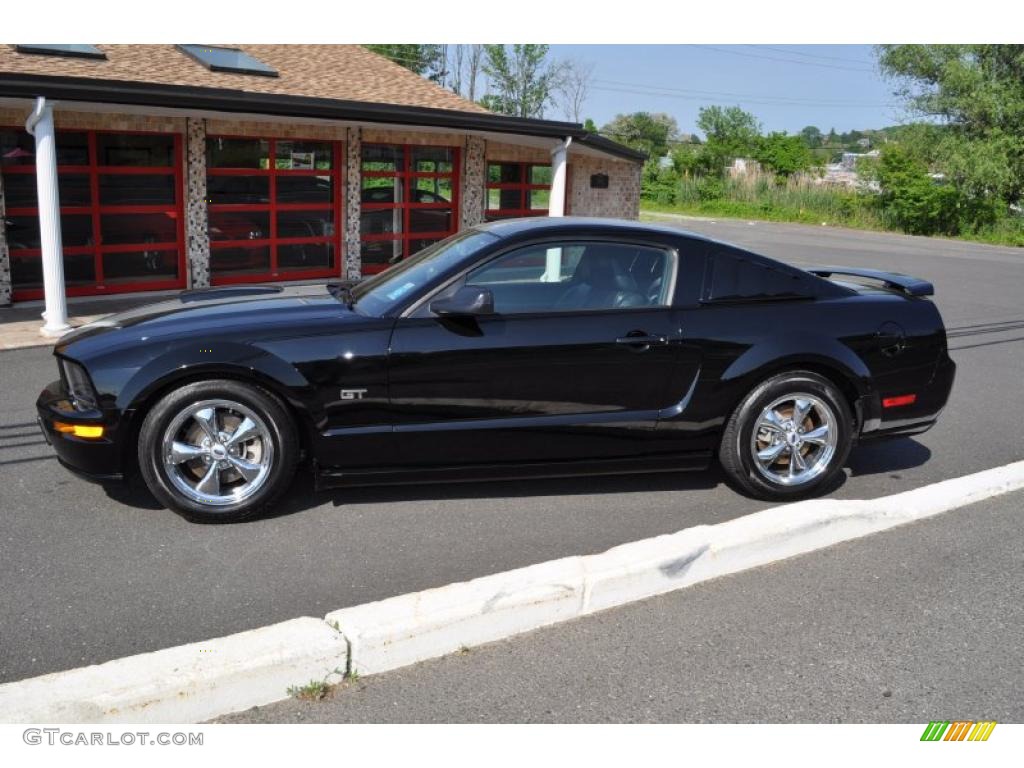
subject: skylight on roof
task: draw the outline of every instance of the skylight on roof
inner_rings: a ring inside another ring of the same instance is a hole
[[[177,48],[210,70],[216,72],[226,72],[257,75],[271,77],[277,77],[278,73],[275,69],[242,51],[234,48],[178,44]]]
[[[106,55],[95,46],[86,44],[16,44],[14,49],[20,53],[56,56],[106,59]]]

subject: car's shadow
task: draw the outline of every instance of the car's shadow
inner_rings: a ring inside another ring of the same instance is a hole
[[[525,481],[498,480],[494,481],[430,483],[406,485],[353,487],[315,490],[312,472],[301,467],[283,501],[271,511],[253,520],[264,520],[288,516],[321,506],[348,507],[367,505],[474,499],[510,498],[712,490],[722,485],[730,486],[717,463],[705,470],[692,472],[584,476],[564,478],[532,478]],[[841,473],[817,495],[826,496],[842,488],[849,477],[898,472],[924,464],[931,456],[931,450],[911,439],[897,439],[858,447],[851,454],[846,465],[848,472]],[[127,484],[105,488],[109,497],[120,503],[139,508],[158,510],[163,508],[139,480]]]
[[[852,477],[880,474],[893,474],[923,465],[931,458],[932,452],[928,447],[911,438],[895,438],[874,443],[869,442],[855,448],[851,453],[846,464]]]
[[[671,473],[584,476],[561,478],[531,478],[524,480],[506,480],[463,482],[423,483],[406,485],[345,487],[314,490],[314,480],[309,468],[300,468],[284,499],[271,511],[254,519],[269,519],[291,515],[325,505],[350,507],[364,505],[454,500],[635,493],[667,491],[710,490],[725,482],[721,470],[715,466],[707,470]],[[112,500],[133,507],[156,510],[164,508],[138,479],[126,484],[105,486],[104,490]]]

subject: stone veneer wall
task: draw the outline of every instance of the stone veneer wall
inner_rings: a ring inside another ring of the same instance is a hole
[[[346,137],[346,127],[322,123],[291,123],[266,120],[265,121],[216,119],[207,119],[206,124],[207,135],[249,136],[263,138],[293,138],[315,140],[344,141]]]
[[[486,151],[486,160],[492,162],[528,162],[548,165],[551,161],[551,153],[548,148],[524,146],[493,142],[487,142]]]
[[[10,304],[12,300],[12,283],[8,248],[6,236],[5,220],[5,205],[2,173],[0,175],[0,306],[5,306]]]
[[[405,144],[425,146],[431,146],[462,147],[465,141],[465,135],[457,133],[443,133],[385,130],[366,126],[362,131],[362,142],[367,143],[396,144]]]
[[[186,118],[115,113],[79,112],[69,111],[63,103],[58,103],[54,112],[55,127],[59,130],[76,130],[142,131],[172,133],[185,133]],[[0,125],[22,127],[30,111],[29,107],[23,110],[4,108],[0,110]]]
[[[210,286],[210,250],[207,219],[206,140],[206,127],[205,120],[197,118],[189,118],[187,123],[186,146],[186,167],[185,171],[186,183],[185,205],[186,219],[186,248],[189,277],[189,286],[193,288],[201,288]]]
[[[570,151],[569,166],[569,211],[572,215],[632,219],[639,219],[641,164],[582,155],[572,156]],[[596,189],[590,187],[590,177],[594,174],[606,174],[609,178],[608,189]]]
[[[362,143],[361,128],[348,128],[345,148],[346,156],[343,240],[344,238],[345,264],[344,275],[346,280],[360,280],[361,274],[360,217],[361,213],[361,149]]]
[[[461,194],[460,199],[460,230],[484,222],[486,199],[486,142],[480,137],[468,135],[465,142],[460,183]]]

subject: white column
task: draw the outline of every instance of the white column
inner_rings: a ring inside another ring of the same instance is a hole
[[[549,200],[549,217],[563,217],[565,213],[565,207],[568,148],[572,140],[571,136],[551,150],[552,160],[552,181]],[[541,282],[559,282],[561,278],[562,248],[557,247],[547,249],[545,271],[541,278]]]
[[[567,185],[567,156],[569,146],[573,138],[569,137],[552,150],[552,183],[550,192],[549,211],[549,217],[561,217],[565,215],[565,201]]]
[[[55,139],[52,104],[47,104],[45,98],[38,97],[34,111],[26,123],[26,130],[35,137],[35,152],[38,204],[45,300],[45,310],[42,314],[46,324],[39,331],[45,336],[59,336],[72,328],[68,323],[64,280],[63,259]]]

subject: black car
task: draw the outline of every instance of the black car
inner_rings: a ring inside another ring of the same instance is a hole
[[[470,228],[359,284],[295,288],[240,286],[183,292],[178,298],[106,318],[65,336],[55,349],[61,376],[44,390],[37,404],[42,426],[64,466],[93,479],[112,482],[138,472],[158,499],[193,520],[228,521],[252,515],[280,498],[300,461],[310,464],[320,485],[459,480],[533,475],[673,471],[706,467],[716,454],[735,487],[759,498],[783,500],[827,490],[857,440],[920,433],[934,425],[950,394],[955,369],[930,284],[904,275],[855,269],[805,270],[674,229],[605,220],[539,218],[499,222]]]

